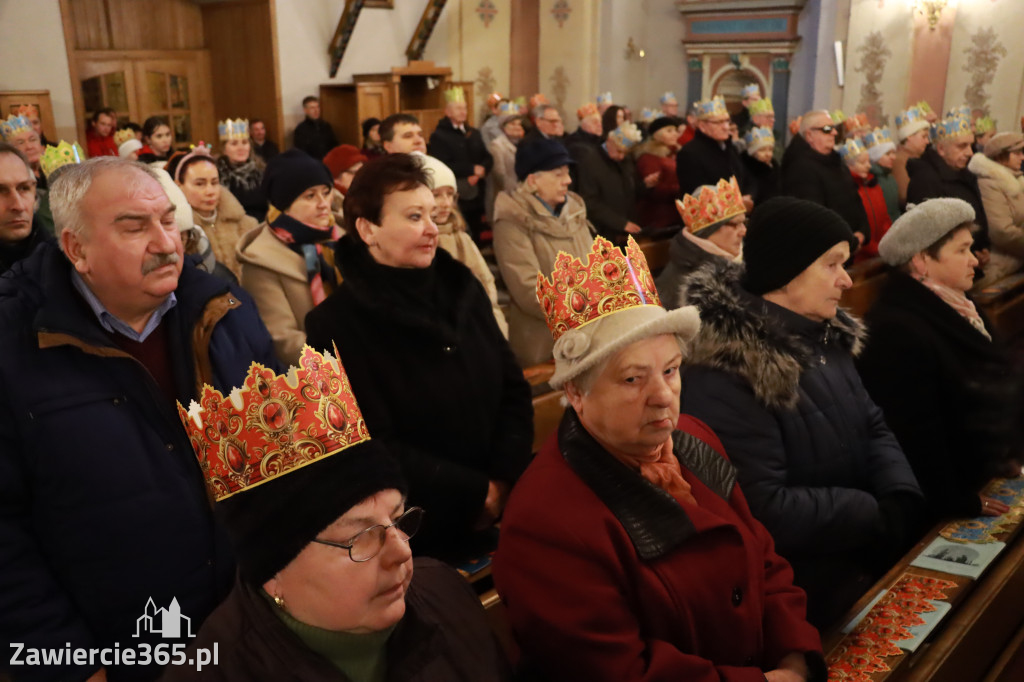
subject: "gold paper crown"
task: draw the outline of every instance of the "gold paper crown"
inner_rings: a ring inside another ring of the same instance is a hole
[[[654,282],[643,253],[632,237],[628,237],[625,254],[604,237],[597,236],[585,261],[560,251],[556,258],[551,280],[538,271],[536,293],[555,342],[570,329],[579,328],[603,317],[629,308],[661,305]]]
[[[696,197],[686,193],[681,201],[676,199],[676,206],[688,230],[694,234],[721,222],[745,213],[746,211],[742,198],[742,194],[734,175],[728,180],[720,179],[716,186],[706,185],[699,187]]]
[[[951,118],[947,118],[940,121],[933,127],[933,139],[937,141],[956,137],[973,135],[970,119],[960,116],[956,116]]]
[[[39,118],[39,113],[38,108],[34,105],[30,104],[21,104],[14,113],[20,116],[24,116],[31,119],[32,117]]]
[[[242,387],[235,388],[227,398],[209,385],[204,386],[199,404],[193,400],[188,411],[178,402],[178,413],[196,453],[210,494],[218,502],[368,440],[370,436],[340,360],[304,346],[297,368],[292,368],[287,376],[282,376],[257,363],[252,364]]]
[[[5,120],[0,120],[0,135],[4,140],[9,141],[16,135],[29,131],[34,130],[29,119],[21,115],[11,115]]]
[[[847,118],[843,123],[844,127],[847,132],[851,132],[866,128],[870,128],[870,122],[869,122],[866,114],[858,113]]]
[[[864,136],[863,141],[869,149],[884,144],[893,144],[893,141],[891,133],[888,128],[876,128],[872,131]]]
[[[929,103],[925,100],[920,100],[915,106],[923,115],[927,115],[933,113],[933,110]]]
[[[135,132],[129,128],[125,128],[114,133],[114,141],[116,146],[120,147],[125,142],[136,138]]]
[[[576,114],[579,120],[581,121],[591,115],[599,115],[598,107],[594,102],[589,102],[578,108]]]
[[[865,147],[861,141],[855,138],[852,138],[845,141],[838,149],[839,154],[844,160],[856,158],[867,151]]]
[[[774,114],[773,104],[769,98],[762,98],[752,103],[748,108],[748,111],[751,116],[763,114]]]
[[[48,145],[44,151],[40,159],[40,166],[45,176],[49,177],[55,170],[65,165],[81,163],[85,158],[84,152],[77,142],[73,144],[61,140],[57,146]]]
[[[218,123],[218,134],[220,141],[224,141],[236,139],[249,139],[249,123],[247,119],[230,119],[230,118]]]
[[[531,110],[538,106],[549,103],[545,95],[541,93],[536,93],[530,97],[528,103]]]
[[[742,98],[746,98],[754,96],[760,96],[760,86],[756,83],[750,83],[742,88],[741,93]]]
[[[605,105],[611,105],[613,102],[613,97],[611,91],[605,91],[607,92],[596,94],[596,102],[598,106]]]
[[[699,101],[694,103],[697,113],[698,119],[705,119],[713,117],[719,117],[724,116],[728,117],[728,114],[723,97],[719,96],[715,96],[708,100]]]
[[[607,135],[607,139],[612,140],[623,149],[627,150],[633,147],[634,145],[642,140],[642,135],[637,126],[633,123],[629,121],[625,121]]]
[[[466,103],[465,92],[461,86],[454,86],[444,91],[445,103]]]
[[[774,133],[772,129],[767,127],[754,127],[745,135],[746,151],[751,154],[764,147],[774,147],[775,141]]]
[[[994,120],[987,116],[978,117],[974,122],[974,132],[978,135],[982,135],[990,132],[994,132],[996,128],[996,124]]]

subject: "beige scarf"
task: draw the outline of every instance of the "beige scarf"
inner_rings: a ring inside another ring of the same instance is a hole
[[[950,306],[963,317],[980,333],[991,342],[992,338],[974,304],[963,292],[938,283],[926,277],[919,277],[920,282]]]

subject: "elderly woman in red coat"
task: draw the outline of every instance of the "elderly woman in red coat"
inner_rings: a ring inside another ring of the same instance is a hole
[[[561,253],[552,280],[538,278],[538,295],[556,341],[553,386],[564,389],[569,406],[556,435],[545,445],[513,491],[505,511],[493,574],[523,656],[521,664],[553,679],[626,682],[662,680],[764,682],[826,680],[818,632],[805,619],[805,594],[793,585],[791,567],[775,553],[771,536],[752,516],[719,440],[705,424],[679,413],[679,367],[700,323],[695,307],[666,312],[660,305],[651,276],[639,248],[630,240],[625,255],[599,236],[585,263]]]

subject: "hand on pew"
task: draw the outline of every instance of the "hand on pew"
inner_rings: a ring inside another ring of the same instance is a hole
[[[996,499],[982,495],[979,495],[981,502],[982,516],[999,516],[1009,511],[1010,507],[1004,503]]]
[[[491,526],[500,518],[509,495],[510,487],[507,483],[491,480],[489,483],[487,496],[479,518],[474,527],[477,531],[483,530]]]

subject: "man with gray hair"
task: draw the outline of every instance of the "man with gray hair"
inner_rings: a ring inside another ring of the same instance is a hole
[[[174,406],[199,398],[203,382],[225,392],[242,383],[253,360],[279,371],[270,337],[248,295],[185,262],[173,205],[150,168],[135,162],[105,156],[63,168],[51,187],[50,197],[60,246],[44,243],[0,282],[0,453],[0,638],[29,650],[71,651],[56,663],[14,669],[16,679],[154,679],[159,666],[145,665],[140,646],[176,642],[159,636],[159,611],[180,609],[194,632],[232,586],[234,563],[223,532],[213,518],[200,468]],[[115,643],[137,655],[132,666],[125,657],[71,657],[72,651],[115,647]],[[232,439],[230,427],[220,437]]]
[[[30,163],[22,152],[9,143],[0,142],[0,274],[4,273],[18,261],[30,254],[39,244],[50,239],[43,224],[35,214],[36,192],[36,179]]]

